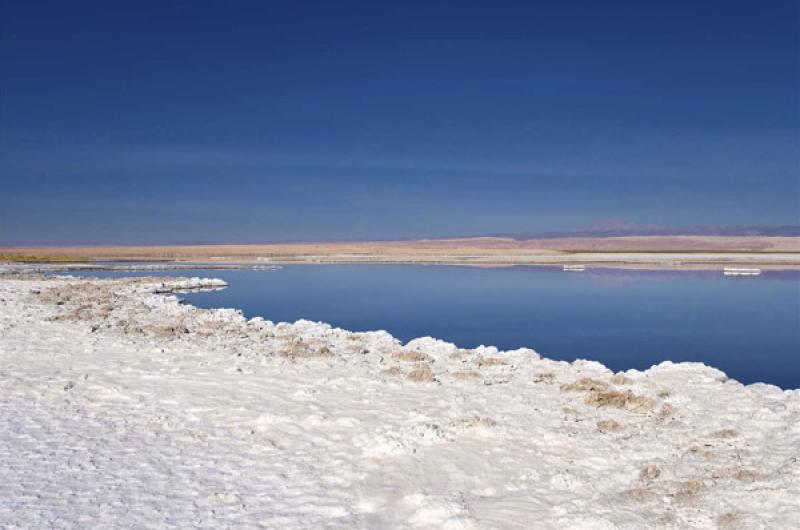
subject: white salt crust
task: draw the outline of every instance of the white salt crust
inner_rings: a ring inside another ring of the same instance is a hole
[[[353,333],[316,322],[275,323],[259,318],[248,320],[234,309],[198,310],[163,292],[224,287],[222,280],[158,278],[102,280],[17,274],[0,280],[0,528],[176,527],[355,528],[791,528],[800,518],[800,392],[762,384],[744,386],[703,364],[666,362],[643,372],[633,370],[616,374],[594,361],[559,362],[542,358],[532,350],[499,351],[491,346],[468,350],[426,336],[403,345],[386,332]]]

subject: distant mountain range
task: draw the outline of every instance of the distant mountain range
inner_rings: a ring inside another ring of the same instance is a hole
[[[783,226],[708,226],[686,227],[642,226],[600,227],[549,232],[511,233],[491,234],[495,237],[508,237],[519,240],[573,237],[614,237],[637,236],[752,236],[795,237],[800,237],[800,225],[787,225]]]

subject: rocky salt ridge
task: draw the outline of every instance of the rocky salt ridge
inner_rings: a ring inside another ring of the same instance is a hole
[[[0,277],[0,526],[6,528],[146,527],[387,528],[790,528],[800,519],[800,392],[761,384],[742,386],[715,369],[694,363],[663,363],[648,370],[613,373],[597,362],[560,362],[541,358],[532,350],[499,351],[491,346],[468,350],[427,337],[403,344],[385,332],[354,333],[313,322],[275,323],[259,318],[247,320],[234,309],[198,309],[165,292],[220,287],[202,279],[133,278],[102,280],[19,275]]]

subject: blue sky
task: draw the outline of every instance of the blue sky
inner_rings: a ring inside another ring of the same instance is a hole
[[[429,237],[473,234],[545,232],[587,227],[617,219],[634,224],[675,226],[800,224],[800,21],[797,1],[609,2],[45,2],[4,0],[0,6],[0,182],[0,244],[179,243]]]

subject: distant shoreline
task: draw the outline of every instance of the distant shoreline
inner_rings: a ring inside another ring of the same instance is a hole
[[[229,264],[344,264],[355,263],[464,265],[479,266],[544,265],[579,265],[624,268],[687,270],[721,269],[727,266],[751,266],[766,269],[800,270],[800,237],[728,236],[639,236],[635,237],[576,238],[517,240],[509,238],[478,238],[400,241],[227,245],[33,247],[0,248],[0,262],[45,263],[66,266],[82,263],[100,264],[106,261]]]

